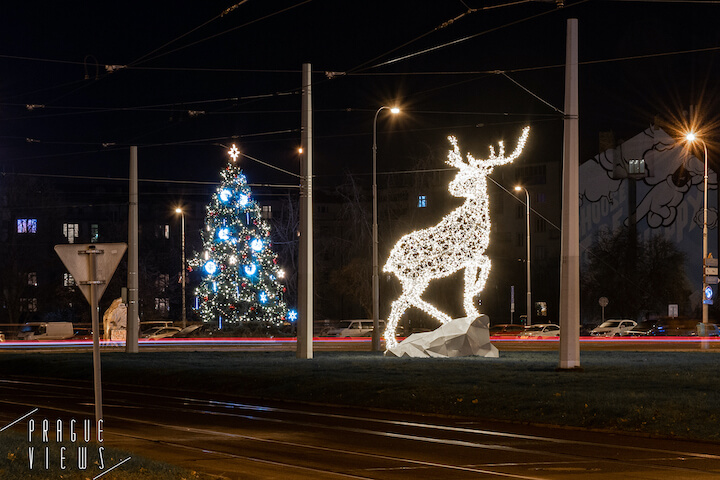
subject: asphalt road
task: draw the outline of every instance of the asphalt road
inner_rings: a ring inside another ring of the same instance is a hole
[[[720,338],[676,337],[602,338],[580,337],[580,351],[602,350],[613,351],[683,351],[720,350]],[[295,338],[263,339],[177,339],[170,338],[158,340],[141,340],[139,344],[140,351],[192,351],[215,350],[253,351],[295,351],[297,347]],[[4,352],[21,352],[53,350],[78,351],[90,351],[92,347],[92,340],[65,340],[61,341],[28,342],[14,341],[0,342],[0,350]],[[491,342],[501,351],[531,351],[558,350],[560,341],[556,338],[539,338],[529,339],[498,337],[491,337]],[[313,347],[315,351],[371,351],[371,340],[367,338],[358,338],[338,339],[337,338],[315,338]],[[117,342],[101,342],[102,351],[125,351],[124,344]]]
[[[125,449],[144,456],[180,465],[193,470],[232,479],[438,479],[503,478],[508,479],[720,479],[720,445],[695,442],[629,436],[579,430],[487,422],[466,419],[411,415],[316,405],[292,404],[265,400],[212,397],[201,393],[106,385],[104,391],[105,446]],[[0,379],[0,428],[38,407],[37,412],[12,427],[24,432],[29,418],[57,420],[92,418],[93,391],[88,384],[44,379]]]

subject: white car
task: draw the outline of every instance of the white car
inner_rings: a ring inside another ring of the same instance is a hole
[[[610,320],[606,321],[597,327],[590,331],[590,335],[596,337],[603,337],[626,336],[631,329],[637,325],[637,322],[627,319],[618,319],[616,320]]]
[[[181,329],[177,327],[157,327],[143,333],[142,337],[147,339],[152,340],[167,338],[173,337],[181,331]]]
[[[555,324],[535,324],[526,327],[524,331],[519,335],[529,337],[555,337],[559,336],[560,332],[560,327]]]
[[[325,331],[324,336],[333,337],[367,337],[372,336],[373,326],[373,320],[369,319],[364,319],[362,320],[351,320],[343,321]],[[385,329],[385,322],[380,320],[379,324],[381,335]]]

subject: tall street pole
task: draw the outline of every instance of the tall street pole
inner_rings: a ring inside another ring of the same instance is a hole
[[[186,304],[186,264],[185,241],[185,226],[184,211],[180,208],[176,208],[176,213],[180,213],[181,217],[181,265],[182,269],[181,273],[182,291],[182,327],[183,329],[187,327]]]
[[[564,119],[564,151],[562,207],[560,302],[560,355],[559,370],[580,369],[579,328],[580,315],[579,300],[579,139],[578,116],[578,20],[570,18],[567,22],[567,32]]]
[[[379,270],[378,247],[378,224],[377,201],[377,122],[379,113],[385,109],[390,110],[392,114],[399,114],[399,109],[395,107],[382,106],[375,113],[373,124],[373,148],[372,171],[372,262],[372,302],[373,324],[372,343],[371,347],[372,351],[380,351],[380,345],[379,306]]]
[[[301,161],[300,221],[298,284],[298,308],[299,312],[297,323],[297,358],[308,359],[313,359],[313,252],[312,197],[312,136],[311,65],[307,63],[302,65],[302,93],[301,144],[303,155]]]
[[[707,238],[708,232],[708,160],[707,147],[705,142],[701,140],[704,148],[704,197],[703,220],[703,265],[704,267],[708,254]],[[702,320],[703,324],[708,324],[708,304],[703,301],[702,310]],[[703,299],[704,297],[704,291],[707,286],[705,282],[705,276],[703,271]]]
[[[524,190],[526,198],[526,278],[526,287],[527,285],[526,298],[527,303],[526,310],[526,325],[532,325],[531,314],[532,316],[531,271],[531,258],[530,215],[530,199],[528,190],[525,187],[518,186],[514,187],[516,191]]]
[[[138,271],[138,182],[137,157],[137,146],[130,146],[130,173],[129,196],[129,218],[128,222],[129,226],[128,239],[128,298],[126,328],[126,353],[138,353],[139,311],[138,292],[139,294]]]
[[[686,139],[691,143],[697,140],[702,143],[704,154],[704,160],[703,209],[702,253],[703,257],[702,263],[703,267],[703,278],[701,294],[702,304],[702,324],[708,324],[708,305],[705,301],[705,291],[708,285],[705,274],[707,257],[708,256],[707,237],[708,197],[708,156],[706,143],[694,133],[692,132],[686,135]],[[707,344],[702,346],[707,349]]]

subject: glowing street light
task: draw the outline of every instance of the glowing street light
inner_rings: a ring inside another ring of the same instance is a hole
[[[181,215],[181,234],[182,264],[181,278],[182,286],[182,328],[187,328],[186,305],[186,269],[185,246],[185,228],[184,211],[179,207],[174,210]]]
[[[372,178],[373,213],[372,236],[373,245],[372,252],[372,277],[373,311],[373,322],[372,351],[380,351],[379,312],[379,288],[378,243],[377,202],[377,183],[376,179],[377,163],[377,121],[379,113],[386,108],[394,115],[400,114],[400,109],[396,107],[381,106],[375,113],[373,125],[373,155]]]
[[[521,186],[515,186],[514,190],[518,192],[524,191],[526,196],[526,272],[527,280],[526,278],[527,288],[526,299],[527,303],[526,312],[526,324],[531,326],[531,314],[532,310],[531,291],[531,257],[530,234],[530,200],[528,190]]]
[[[702,320],[703,324],[708,324],[708,305],[705,301],[705,291],[708,286],[705,282],[704,268],[708,253],[707,250],[707,233],[708,197],[708,160],[707,147],[704,141],[693,132],[689,132],[685,137],[688,142],[692,143],[697,140],[702,144],[704,152],[704,181],[703,226],[702,242],[703,244],[703,279],[702,290],[703,294],[702,315]]]

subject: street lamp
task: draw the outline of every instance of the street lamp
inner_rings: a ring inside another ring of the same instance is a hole
[[[179,207],[174,210],[181,215],[181,229],[182,269],[181,273],[182,291],[182,328],[187,328],[186,305],[186,272],[185,243],[185,228],[184,211]]]
[[[524,190],[526,197],[526,259],[527,291],[526,298],[527,302],[526,313],[527,318],[526,323],[527,325],[531,325],[531,314],[532,310],[531,291],[531,256],[530,233],[530,200],[528,190],[521,186],[515,186],[515,191],[519,192]]]
[[[704,141],[693,132],[691,132],[686,135],[685,139],[692,143],[697,140],[702,144],[704,152],[704,183],[703,232],[702,236],[703,250],[703,272],[702,295],[703,300],[702,309],[702,320],[703,324],[708,324],[708,305],[705,301],[705,290],[707,287],[705,280],[704,268],[707,255],[707,217],[708,211],[707,207],[708,201],[707,195],[708,187],[708,160],[707,147]]]
[[[376,179],[377,173],[377,121],[379,113],[385,109],[389,110],[394,116],[400,113],[400,109],[396,107],[381,106],[375,113],[373,125],[373,154],[372,177],[373,216],[372,233],[373,244],[372,253],[372,284],[373,306],[373,322],[372,351],[380,351],[379,311],[379,282],[378,249],[377,195],[377,183]]]

